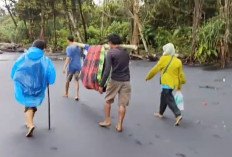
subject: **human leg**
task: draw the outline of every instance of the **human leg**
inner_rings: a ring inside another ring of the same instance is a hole
[[[25,110],[25,114],[27,123],[28,131],[26,135],[26,137],[30,137],[33,136],[34,126],[34,116],[37,109],[35,107],[29,108],[26,107]]]
[[[79,75],[80,73],[79,72],[75,72],[75,79],[76,91],[76,95],[75,100],[77,100],[78,102],[79,98]]]
[[[174,97],[172,93],[172,89],[171,91],[170,89],[167,95],[167,103],[170,109],[171,109],[174,114],[176,118],[175,126],[176,124],[176,126],[180,124],[180,122],[182,119],[181,112],[178,108],[175,101]]]
[[[119,115],[118,126],[117,124],[116,129],[118,132],[122,132],[123,128],[123,121],[125,117],[126,113],[126,107],[121,105],[120,107],[119,105]]]
[[[131,95],[131,87],[130,82],[122,82],[120,86],[121,87],[118,94],[119,104],[119,108],[118,125],[116,127],[117,131],[120,132],[123,130],[123,123],[126,113],[126,108],[129,104]]]
[[[111,118],[110,113],[111,109],[111,105],[114,101],[116,95],[117,95],[119,88],[119,87],[116,81],[110,80],[106,90],[106,94],[105,99],[106,100],[105,105],[105,121],[104,121],[98,124],[101,126],[110,126],[111,124]]]
[[[68,73],[66,78],[65,91],[64,95],[62,96],[67,97],[68,97],[69,87],[71,81],[73,76],[73,73]]]
[[[110,116],[111,108],[111,103],[107,102],[105,104],[105,109],[104,107],[105,111],[105,121],[99,123],[99,125],[103,127],[110,126],[111,124],[111,114]]]
[[[158,118],[163,118],[163,114],[165,111],[167,106],[166,99],[167,90],[165,89],[163,89],[161,93],[160,102],[160,106],[159,113],[155,113],[154,116]]]

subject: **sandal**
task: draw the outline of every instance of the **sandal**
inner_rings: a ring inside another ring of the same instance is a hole
[[[34,126],[30,128],[29,127],[28,134],[27,132],[26,137],[32,137],[33,136],[33,132],[35,128]]]

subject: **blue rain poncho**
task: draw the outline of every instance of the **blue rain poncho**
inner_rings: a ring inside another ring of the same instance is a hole
[[[23,105],[27,107],[35,107],[40,106],[45,96],[45,91],[48,84],[55,84],[56,74],[54,66],[52,62],[48,57],[44,56],[44,51],[40,49],[35,47],[31,47],[28,51],[20,56],[15,63],[12,69],[11,77],[15,84],[15,97],[18,102]]]

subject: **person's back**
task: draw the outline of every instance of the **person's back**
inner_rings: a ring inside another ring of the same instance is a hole
[[[44,54],[43,50],[40,49],[36,47],[32,47],[16,61],[14,67],[12,68],[12,72],[11,77],[14,81],[16,86],[15,87],[15,96],[17,101],[21,104],[27,107],[29,107],[40,106],[44,98],[45,92],[44,94],[47,84],[53,84],[55,81],[56,74],[55,73],[54,67],[50,59],[47,58]]]
[[[112,63],[112,74],[111,78],[114,80],[119,81],[129,81],[130,79],[129,61],[130,59],[129,52],[128,52],[124,49],[120,47],[116,48],[115,48],[108,51],[109,55],[108,53],[107,57],[108,55],[107,59],[110,59],[111,57]]]
[[[162,118],[167,106],[171,109],[174,114],[176,118],[176,120],[175,125],[178,126],[179,125],[181,120],[182,120],[181,112],[178,108],[174,99],[173,93],[172,95],[173,90],[180,90],[182,85],[186,83],[181,61],[177,58],[175,56],[175,49],[173,43],[169,43],[163,46],[163,48],[164,52],[162,57],[160,59],[156,66],[153,67],[148,74],[146,78],[146,82],[147,81],[151,79],[159,72],[161,72],[161,79],[160,81],[162,89],[160,103],[160,108],[159,112],[154,114],[155,117]]]
[[[76,72],[76,71],[80,72],[81,68],[81,49],[78,47],[74,45],[69,45],[66,50],[67,52],[67,57],[69,57],[71,59],[69,64],[68,67],[68,71],[71,72]]]
[[[117,94],[118,95],[119,115],[119,120],[116,128],[119,133],[123,130],[123,122],[126,112],[126,108],[129,104],[130,99],[131,95],[130,74],[129,65],[129,53],[120,47],[120,45],[122,41],[119,35],[113,34],[108,37],[109,39],[110,50],[108,51],[106,59],[106,65],[101,84],[100,85],[99,91],[102,95],[103,91],[103,88],[106,84],[108,77],[109,79],[111,68],[112,70],[111,78],[107,84],[106,94],[105,99],[106,100],[105,105],[105,117],[106,117],[105,121],[99,123],[99,125],[103,127],[110,126],[111,124],[111,120],[110,115],[111,105],[114,101],[114,100]]]
[[[44,55],[44,50],[46,47],[46,43],[40,40],[36,40],[28,51],[19,57],[15,63],[12,69],[11,77],[15,84],[15,97],[17,101],[25,107],[24,111],[26,115],[27,124],[28,130],[27,137],[31,137],[35,128],[34,125],[34,116],[38,106],[40,106],[45,96],[45,91],[48,84],[54,84],[56,76],[55,69],[53,64],[51,60]]]
[[[66,49],[67,56],[65,62],[63,69],[63,73],[66,74],[64,73],[68,74],[66,76],[65,93],[63,96],[66,97],[68,97],[69,87],[69,85],[73,77],[74,76],[76,83],[76,95],[75,100],[79,100],[79,77],[81,69],[81,56],[82,52],[80,48],[77,46],[76,45],[74,41],[74,37],[72,36],[70,36],[66,39],[68,39],[68,45],[69,45]]]
[[[182,64],[181,60],[174,56],[173,55],[173,60],[171,55],[166,55],[168,56],[163,56],[160,58],[161,68],[161,72],[162,76],[161,83],[164,85],[169,85],[173,88],[178,88],[179,84],[179,83],[184,84],[183,81],[185,81],[183,74],[182,65]],[[166,73],[165,70],[168,65],[167,71],[166,69]],[[168,67],[169,62],[171,64]],[[172,59],[172,62],[171,60]],[[171,63],[170,62],[171,61]]]

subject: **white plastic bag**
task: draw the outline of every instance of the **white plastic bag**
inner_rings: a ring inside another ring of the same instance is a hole
[[[176,91],[175,96],[174,96],[176,104],[180,111],[181,109],[181,111],[184,110],[184,101],[183,96],[181,92],[182,91]]]

